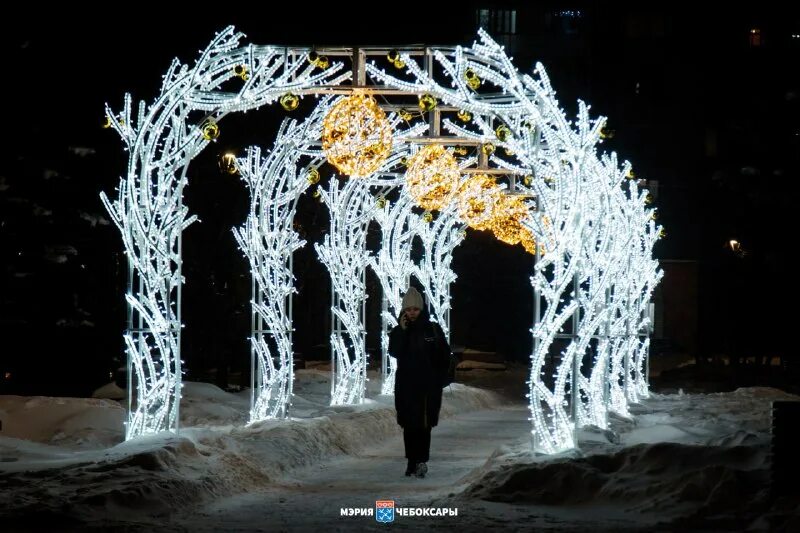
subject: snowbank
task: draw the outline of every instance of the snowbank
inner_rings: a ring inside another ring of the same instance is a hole
[[[629,527],[647,527],[668,524],[672,527],[736,529],[750,523],[756,526],[773,503],[769,498],[771,401],[800,399],[773,388],[737,389],[734,393],[654,395],[633,408],[634,420],[612,417],[609,431],[586,427],[578,433],[582,449],[553,456],[533,456],[527,440],[500,450],[477,472],[473,473],[462,493],[453,499],[460,501],[481,500],[536,508],[543,515],[577,511],[588,517],[597,514],[622,517]],[[779,522],[800,512],[800,505],[789,505],[789,512],[773,518]]]
[[[0,486],[15,490],[0,490],[0,515],[9,524],[25,524],[34,515],[77,519],[90,523],[94,518],[113,516],[120,520],[136,520],[142,509],[152,518],[223,496],[266,488],[287,471],[340,454],[358,454],[363,447],[399,433],[392,397],[377,395],[360,406],[327,406],[330,387],[328,371],[297,371],[291,420],[271,420],[244,426],[249,408],[249,391],[233,395],[206,383],[184,383],[181,407],[181,434],[158,434],[122,443],[124,411],[117,402],[93,399],[0,397],[0,408],[15,413],[46,403],[63,406],[61,415],[50,411],[28,417],[27,429],[16,434],[18,438],[0,437]],[[500,405],[500,397],[490,392],[453,383],[445,392],[441,416],[446,418],[460,412]],[[86,429],[92,427],[105,439],[112,437],[118,445],[106,448],[98,437],[89,446]],[[374,375],[368,386],[373,394],[380,386]],[[61,445],[67,442],[77,444],[68,449]]]

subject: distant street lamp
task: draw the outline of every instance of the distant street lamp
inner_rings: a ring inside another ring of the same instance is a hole
[[[728,245],[733,253],[741,258],[748,254],[744,248],[743,248],[741,243],[738,240],[732,239],[728,241]]]

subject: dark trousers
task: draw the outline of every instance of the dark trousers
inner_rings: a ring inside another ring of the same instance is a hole
[[[405,457],[410,460],[419,463],[429,461],[429,456],[431,436],[431,428],[406,428],[404,431]]]

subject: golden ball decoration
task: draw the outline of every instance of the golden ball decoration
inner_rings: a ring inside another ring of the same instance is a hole
[[[493,215],[495,205],[500,199],[503,193],[494,179],[485,174],[476,174],[464,181],[458,189],[456,198],[459,217],[469,226],[478,230],[488,229]]]
[[[232,175],[237,173],[238,171],[236,164],[236,158],[235,154],[230,152],[226,152],[219,156],[218,165],[221,172]]]
[[[521,196],[513,195],[503,194],[494,206],[493,217],[489,223],[492,233],[500,240],[508,244],[513,245],[517,244],[522,241],[524,227],[522,223],[529,215],[529,210]]]
[[[471,69],[467,69],[464,75],[466,79],[468,85],[472,90],[476,90],[480,88],[482,82],[479,76]]]
[[[437,144],[432,144],[424,147],[415,154],[409,161],[408,168],[405,175],[406,185],[410,194],[419,206],[427,210],[441,210],[447,205],[457,188],[460,176],[459,166],[454,156],[441,145]]]
[[[327,69],[330,65],[330,62],[327,56],[323,55],[319,55],[317,51],[312,49],[307,55],[308,62],[312,65],[323,70]]]
[[[422,218],[425,223],[429,223],[432,222],[433,218],[433,214],[429,211],[425,211],[422,216]]]
[[[112,123],[110,117],[106,115],[104,121],[102,125],[102,128],[107,129],[111,127]]]
[[[429,112],[434,110],[437,105],[437,101],[435,97],[428,93],[426,93],[420,96],[418,104],[420,109],[424,112]]]
[[[204,139],[209,140],[214,140],[219,137],[220,131],[218,124],[212,119],[208,119],[202,124],[201,129],[202,134]]]
[[[381,195],[376,200],[376,205],[378,209],[383,209],[387,206],[387,201],[385,197]]]
[[[505,142],[511,137],[512,133],[510,129],[506,125],[500,124],[495,130],[495,134],[497,138],[500,142]]]
[[[246,82],[250,76],[246,65],[242,64],[239,64],[234,67],[234,74]]]
[[[374,98],[366,94],[356,93],[335,104],[323,121],[322,145],[328,161],[344,174],[354,177],[365,177],[376,171],[392,151],[392,130],[385,113],[378,105]]]
[[[490,142],[486,142],[488,143],[484,143],[481,147],[482,152],[487,156],[492,154],[495,152],[496,148],[494,144]]]
[[[472,119],[472,115],[469,111],[465,110],[461,109],[463,110],[459,110],[457,114],[457,118],[463,122],[468,122]]]
[[[314,185],[320,182],[320,175],[318,170],[315,168],[313,168],[308,171],[307,176],[307,181],[310,185]]]
[[[279,101],[281,106],[287,111],[292,111],[296,109],[299,105],[299,97],[291,93],[286,93],[280,97]]]

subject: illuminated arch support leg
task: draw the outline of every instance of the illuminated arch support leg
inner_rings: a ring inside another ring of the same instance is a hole
[[[367,359],[363,310],[366,297],[364,275],[368,260],[365,247],[367,230],[373,203],[368,187],[358,180],[349,180],[339,189],[338,179],[331,179],[329,188],[321,190],[322,196],[330,211],[330,230],[323,243],[315,245],[320,259],[327,268],[331,277],[333,328],[330,338],[332,350],[332,392],[331,405],[348,405],[361,403],[365,399]]]
[[[180,336],[181,241],[182,231],[195,220],[183,203],[182,192],[187,182],[185,171],[188,164],[218,132],[216,122],[228,112],[253,109],[274,101],[287,92],[319,85],[337,85],[351,76],[350,72],[342,73],[342,64],[338,61],[324,71],[315,70],[302,55],[288,55],[283,48],[238,46],[243,35],[229,27],[218,34],[192,68],[175,59],[164,77],[160,93],[151,105],[141,101],[134,114],[130,96],[126,95],[123,110],[119,114],[106,109],[108,125],[121,136],[129,153],[127,176],[120,180],[117,199],[113,201],[101,193],[101,199],[122,236],[131,270],[132,285],[126,297],[130,320],[124,339],[129,359],[129,394],[131,398],[125,439],[178,428],[181,381]],[[220,90],[223,83],[238,76],[243,67],[249,76],[238,91]],[[206,122],[195,124],[198,111],[206,113]]]
[[[419,225],[419,236],[423,245],[423,255],[419,264],[414,265],[414,275],[420,282],[426,294],[431,311],[432,320],[439,323],[449,342],[450,337],[449,316],[451,307],[450,302],[450,287],[457,277],[451,268],[452,256],[456,247],[462,243],[465,237],[465,224],[459,219],[456,204],[451,202],[430,224],[423,222]]]
[[[312,159],[310,168],[300,168],[300,159],[319,135],[319,129],[330,100],[324,99],[301,126],[293,120],[285,120],[273,149],[267,157],[262,157],[260,149],[251,148],[246,159],[238,161],[237,167],[251,194],[250,214],[242,228],[234,228],[234,236],[249,262],[252,275],[254,292],[252,301],[253,329],[251,338],[253,391],[251,401],[250,422],[287,416],[291,401],[293,385],[293,363],[291,297],[296,292],[291,265],[292,254],[304,245],[293,225],[298,197],[309,185],[308,175],[321,163],[316,159]]]
[[[419,231],[420,219],[412,211],[414,203],[405,190],[401,189],[399,199],[393,205],[386,201],[384,205],[376,209],[374,219],[381,228],[382,238],[380,250],[369,257],[369,264],[381,283],[384,299],[384,308],[382,312],[382,352],[384,360],[381,367],[383,371],[381,393],[390,395],[394,393],[394,380],[397,363],[395,358],[388,354],[388,332],[397,325],[397,317],[400,312],[403,291],[407,288],[410,276],[414,267],[411,257],[412,240]]]

